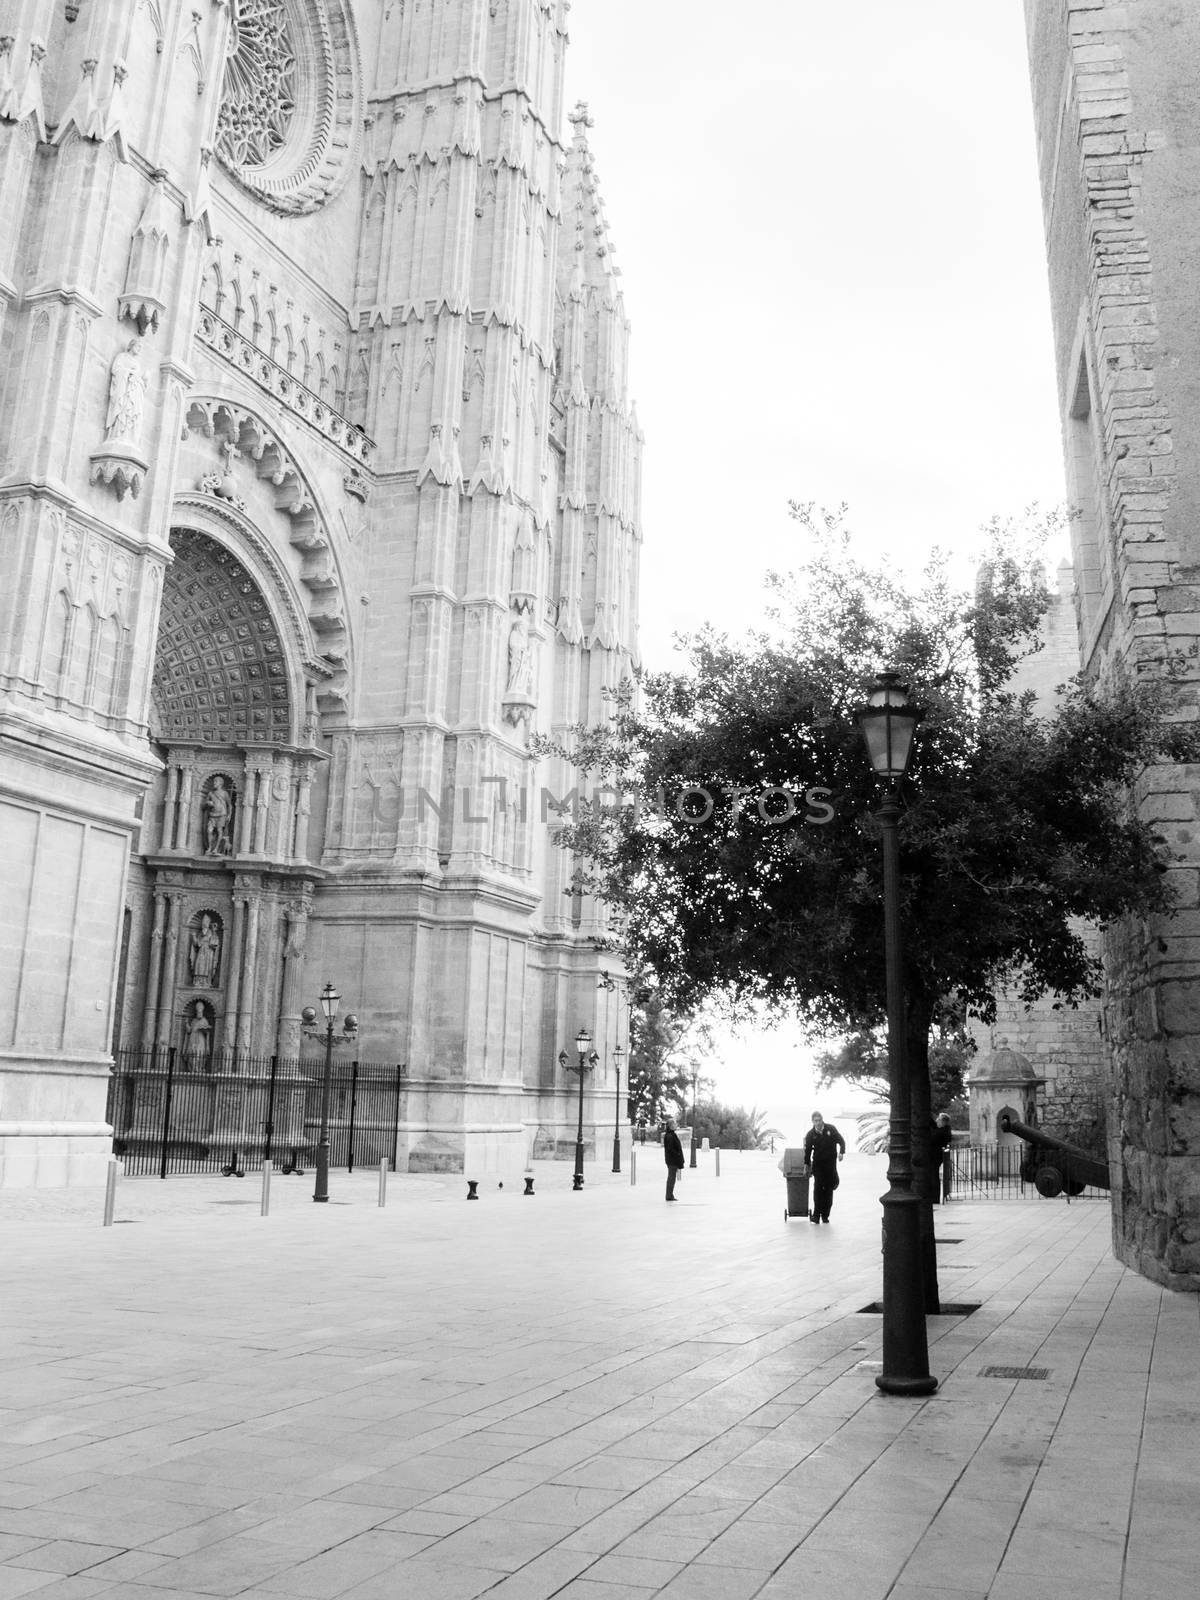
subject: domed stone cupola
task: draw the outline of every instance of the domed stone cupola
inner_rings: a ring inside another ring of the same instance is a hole
[[[996,1038],[993,1050],[966,1079],[969,1095],[970,1135],[973,1144],[1007,1143],[1020,1142],[1016,1137],[998,1131],[997,1114],[1006,1105],[1020,1109],[1020,1119],[1031,1126],[1037,1123],[1036,1090],[1044,1080],[1037,1075],[1028,1057],[1010,1047],[1007,1035]]]

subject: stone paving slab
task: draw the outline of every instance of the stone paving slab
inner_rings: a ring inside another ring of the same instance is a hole
[[[923,1401],[883,1397],[873,1383],[880,1364],[879,1276],[881,1161],[850,1157],[829,1228],[784,1219],[784,1182],[766,1155],[703,1155],[667,1208],[657,1150],[639,1152],[639,1183],[589,1165],[583,1193],[572,1193],[567,1164],[538,1163],[533,1198],[485,1176],[471,1204],[462,1177],[391,1175],[381,1210],[377,1172],[332,1174],[330,1205],[311,1204],[311,1176],[273,1177],[269,1216],[260,1216],[260,1176],[122,1180],[112,1228],[102,1228],[103,1193],[0,1193],[6,1291],[0,1313],[0,1600],[193,1600],[201,1595],[314,1600],[634,1600],[776,1600],[817,1593],[830,1600],[1172,1600],[1195,1593],[1199,1556],[1200,1305],[1129,1274],[1111,1259],[1104,1201],[958,1201],[938,1210],[942,1297],[980,1309],[928,1320],[932,1368],[941,1385]],[[987,1367],[1045,1369],[1044,1378],[984,1375]]]

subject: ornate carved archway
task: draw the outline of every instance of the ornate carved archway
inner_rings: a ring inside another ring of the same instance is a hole
[[[295,619],[296,640],[316,689],[316,705],[325,714],[344,712],[349,694],[351,645],[344,590],[330,535],[311,488],[290,455],[266,422],[247,407],[227,400],[200,396],[190,400],[184,436],[194,432],[215,441],[217,449],[210,470],[193,486],[180,490],[176,504],[202,506],[227,524],[233,544],[251,548],[266,570],[275,570],[281,604],[288,605],[290,585],[278,569],[270,545],[249,516],[239,489],[239,475],[248,468],[272,486],[275,511],[286,519],[288,544],[302,555],[295,578],[303,592],[304,622]]]

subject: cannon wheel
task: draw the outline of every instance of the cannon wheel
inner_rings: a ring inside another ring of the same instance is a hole
[[[1047,1198],[1055,1198],[1061,1195],[1064,1189],[1064,1179],[1058,1168],[1051,1165],[1043,1165],[1037,1170],[1034,1181],[1039,1194]]]

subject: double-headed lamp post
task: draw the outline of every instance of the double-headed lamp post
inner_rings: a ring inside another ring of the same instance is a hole
[[[334,1027],[341,996],[328,981],[318,1000],[324,1017],[324,1028],[318,1026],[316,1008],[306,1006],[301,1014],[302,1031],[313,1037],[323,1039],[325,1050],[321,1096],[321,1114],[316,1166],[316,1176],[313,1202],[327,1202],[329,1198],[329,1162],[330,1144],[329,1135],[332,1059],[335,1042],[354,1042],[357,1038],[357,1018],[352,1014],[346,1015],[341,1035],[335,1035]]]
[[[578,1060],[579,1089],[578,1098],[578,1118],[573,1181],[572,1189],[579,1192],[584,1186],[584,1152],[583,1129],[584,1079],[586,1072],[598,1062],[599,1058],[595,1051],[589,1051],[593,1039],[586,1029],[581,1027],[576,1037],[575,1044]],[[560,1052],[558,1059],[563,1070],[572,1070],[566,1050]]]
[[[932,1392],[938,1385],[929,1368],[919,1227],[919,1202],[914,1192],[911,1144],[911,1094],[906,1042],[900,907],[898,824],[901,813],[900,788],[909,764],[915,730],[923,713],[911,705],[897,672],[880,672],[866,707],[855,714],[873,769],[885,786],[878,815],[882,837],[890,1113],[888,1191],[883,1197],[883,1364],[875,1384],[887,1394],[920,1395]]]
[[[619,1042],[614,1048],[612,1053],[615,1071],[615,1099],[612,1173],[618,1174],[621,1172],[620,1117],[620,1090],[621,1068],[624,1052]]]

